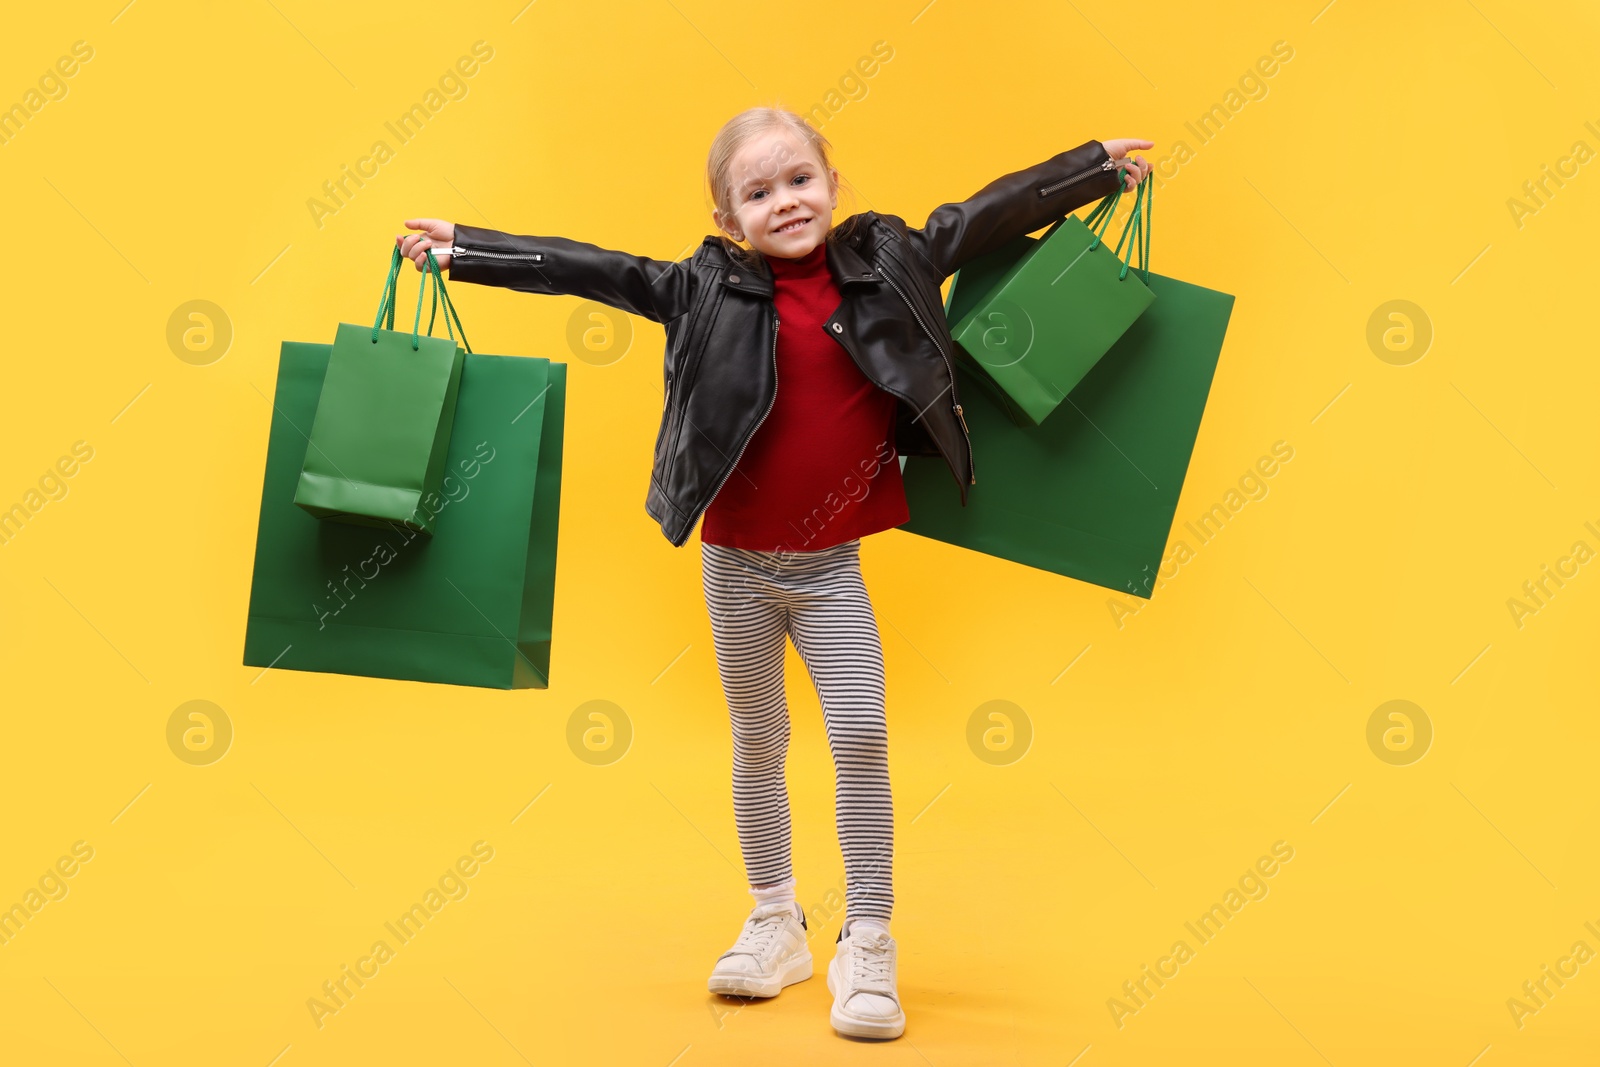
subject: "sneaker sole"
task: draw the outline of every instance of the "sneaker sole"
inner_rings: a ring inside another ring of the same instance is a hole
[[[709,992],[735,996],[769,998],[777,995],[785,987],[810,978],[813,974],[813,958],[808,948],[801,953],[791,958],[780,966],[777,976],[768,980],[755,979],[750,976],[713,974],[708,982]]]
[[[887,1039],[901,1036],[905,1028],[905,1016],[903,1010],[893,1017],[867,1019],[843,1013],[837,1001],[837,990],[833,967],[831,962],[826,977],[828,990],[836,999],[830,1013],[830,1022],[836,1031],[849,1036]]]

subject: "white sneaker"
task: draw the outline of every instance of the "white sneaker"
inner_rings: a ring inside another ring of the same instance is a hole
[[[797,916],[795,907],[788,903],[759,905],[750,914],[735,944],[718,958],[708,982],[710,992],[745,997],[774,997],[785,987],[812,977],[813,959],[808,947],[804,916]]]
[[[846,938],[841,935],[827,973],[827,986],[835,998],[829,1019],[838,1033],[860,1037],[893,1038],[901,1035],[906,1027],[896,988],[897,966],[897,947],[893,936],[877,928],[863,927]]]

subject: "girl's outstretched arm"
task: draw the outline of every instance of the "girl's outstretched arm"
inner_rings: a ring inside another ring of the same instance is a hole
[[[402,252],[421,264],[430,246],[453,280],[504,287],[529,293],[578,295],[664,324],[689,310],[692,273],[689,259],[677,262],[658,260],[556,236],[527,236],[433,219],[407,219],[407,227],[425,232],[398,238]]]
[[[904,227],[903,220],[895,219],[912,245],[943,279],[956,271],[962,264],[996,249],[1017,237],[1039,230],[1084,205],[1113,193],[1120,182],[1148,174],[1148,164],[1113,156],[1101,141],[1090,141],[1031,167],[997,178],[966,200],[936,206],[921,229]],[[1141,140],[1108,142],[1126,153],[1128,145],[1149,145]],[[1127,163],[1126,173],[1118,166]]]

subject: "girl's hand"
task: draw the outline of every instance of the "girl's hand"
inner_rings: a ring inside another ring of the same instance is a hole
[[[1148,161],[1137,157],[1128,158],[1128,153],[1135,149],[1149,150],[1154,146],[1152,141],[1133,138],[1126,138],[1101,142],[1110,157],[1123,167],[1123,174],[1126,180],[1126,190],[1131,191],[1150,173],[1151,165]]]
[[[454,223],[438,219],[419,218],[406,220],[404,224],[408,229],[420,230],[424,232],[397,236],[397,244],[403,255],[413,260],[418,271],[427,270],[426,253],[429,248],[448,249],[454,246]],[[435,259],[442,271],[448,268],[452,258],[448,251],[442,252],[435,250]]]

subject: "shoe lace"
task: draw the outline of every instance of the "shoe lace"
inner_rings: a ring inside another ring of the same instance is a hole
[[[788,916],[792,916],[793,912],[786,904],[769,907],[759,907],[752,912],[734,945],[727,954],[744,953],[758,956],[768,948],[784,928]]]
[[[873,992],[892,997],[896,995],[891,974],[890,942],[888,937],[865,935],[848,939],[852,942],[849,954],[851,973],[850,984],[854,992]]]

